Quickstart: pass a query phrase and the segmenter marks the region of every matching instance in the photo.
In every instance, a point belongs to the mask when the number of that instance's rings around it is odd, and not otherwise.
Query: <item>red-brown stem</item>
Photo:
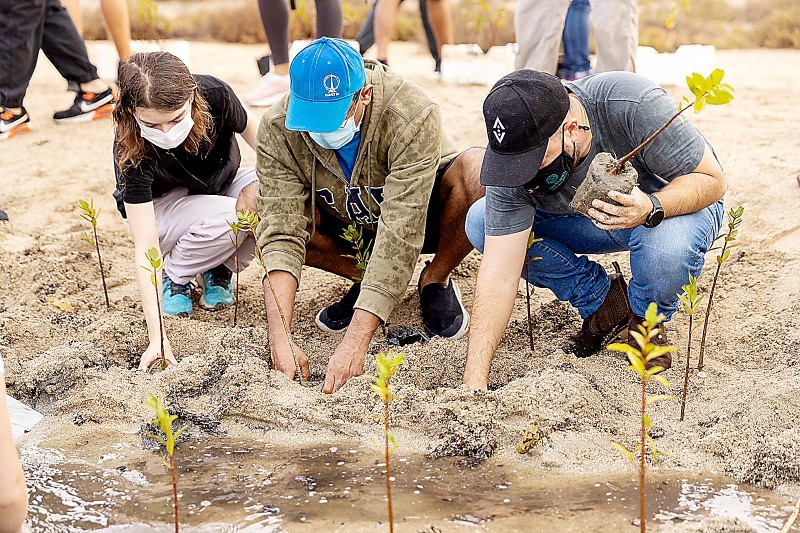
[[[532,354],[534,351],[534,342],[532,330],[531,305],[530,283],[529,280],[529,267],[530,261],[528,261],[526,256],[525,271],[525,278],[526,296],[527,312],[528,332],[530,347]]]
[[[157,283],[154,287],[156,294],[157,305],[159,322],[159,331],[160,351],[162,370],[167,368],[168,364],[165,356],[164,345],[163,322],[161,306],[161,302],[159,296],[158,285]],[[154,278],[157,274],[157,269],[154,269]]]
[[[659,135],[677,118],[685,111],[691,107],[694,101],[681,109],[668,120],[663,126],[630,152],[617,162],[617,163],[610,171],[611,174],[617,174],[621,172],[627,162],[648,145]]]
[[[384,400],[384,415],[385,437],[385,451],[386,473],[386,484],[388,508],[388,513],[390,533],[394,532],[392,499],[391,488],[390,450],[389,447],[389,426],[390,428],[389,402],[388,395]],[[386,383],[388,390],[388,379]]]
[[[268,270],[261,251],[257,243],[255,249],[260,262],[264,268],[265,274],[267,280],[274,300],[278,309],[289,344],[298,375],[298,379],[302,381],[302,371],[299,365],[295,352],[293,339],[280,303],[271,280],[271,277]],[[251,231],[253,238],[257,242],[255,234]]]
[[[641,423],[640,478],[640,532],[645,533],[646,529],[646,498],[645,481],[646,429],[645,421],[646,401],[646,380],[642,376],[641,385],[642,383],[641,404]]]
[[[704,362],[703,358],[705,349],[706,339],[708,326],[710,319],[710,315],[712,311],[712,303],[719,274],[722,264],[718,260],[717,268],[716,268],[712,283],[712,287],[709,296],[708,303],[704,319],[704,323],[699,356],[698,366],[698,370],[702,370]],[[727,247],[727,241],[723,246],[721,254],[724,254]]]
[[[176,469],[175,465],[174,456],[170,454],[170,467],[172,478],[173,493],[174,513],[175,533],[179,533],[179,519],[178,502],[177,479]]]
[[[692,340],[693,315],[689,315],[689,327],[687,349],[687,358],[685,371],[683,392],[682,397],[681,407],[680,422],[684,421],[684,417],[688,386],[690,366],[690,360]]]
[[[96,227],[93,225],[94,239],[95,245],[97,253],[98,259],[102,282],[107,310],[110,310],[109,296],[108,295],[107,286],[103,266],[100,250]]]
[[[238,242],[235,248],[235,283],[234,306],[234,311],[233,326],[235,327],[237,323],[238,308],[239,298],[239,251]],[[236,240],[238,241],[238,235]]]

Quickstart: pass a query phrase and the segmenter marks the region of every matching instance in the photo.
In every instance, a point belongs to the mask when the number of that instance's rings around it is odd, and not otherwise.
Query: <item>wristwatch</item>
[[[649,197],[653,205],[653,209],[642,226],[649,228],[653,228],[659,225],[663,220],[665,215],[664,210],[662,205],[658,199],[654,194],[648,194]]]

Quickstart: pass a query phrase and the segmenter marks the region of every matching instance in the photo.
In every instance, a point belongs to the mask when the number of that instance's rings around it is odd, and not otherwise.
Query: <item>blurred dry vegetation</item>
[[[674,28],[667,30],[665,24],[673,5],[673,0],[640,0],[640,44],[654,47],[660,51],[672,51],[680,45],[692,43],[711,44],[721,48],[800,48],[800,0],[688,0],[688,8],[680,8]],[[133,35],[137,39],[180,38],[198,40],[215,40],[250,44],[265,42],[256,0],[174,0],[158,2],[154,0],[129,0]],[[505,44],[514,40],[513,18],[515,3],[501,0],[451,0],[456,43],[477,42],[485,49],[494,44]],[[395,32],[395,40],[424,40],[417,2],[408,0],[402,4],[398,14]],[[315,31],[314,0],[296,0],[297,9],[290,14],[290,35],[293,40],[313,38]],[[354,39],[371,6],[368,0],[344,0],[344,38]],[[84,36],[88,39],[106,39],[106,32],[98,9],[84,9]]]

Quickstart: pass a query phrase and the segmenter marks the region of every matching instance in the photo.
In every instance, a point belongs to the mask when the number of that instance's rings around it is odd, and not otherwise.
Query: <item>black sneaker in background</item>
[[[470,321],[470,316],[463,304],[459,287],[451,278],[446,287],[438,283],[431,283],[420,289],[420,304],[423,324],[426,334],[431,337],[438,336],[449,338],[454,340],[462,337],[467,333]]]
[[[318,328],[327,333],[338,333],[344,331],[349,325],[353,317],[355,304],[360,292],[360,283],[355,283],[348,291],[341,300],[322,309],[318,312],[315,318],[315,322]]]
[[[0,222],[6,222],[10,219],[9,218],[7,214],[4,210],[0,209]]]
[[[53,117],[56,122],[60,124],[90,122],[88,121],[97,120],[110,117],[112,113],[114,100],[112,89],[109,88],[101,93],[78,92],[76,96],[73,104],[69,109],[55,113]]]
[[[27,133],[31,131],[30,124],[30,119],[24,107],[19,114],[15,114],[6,108],[0,107],[0,141],[6,140]]]

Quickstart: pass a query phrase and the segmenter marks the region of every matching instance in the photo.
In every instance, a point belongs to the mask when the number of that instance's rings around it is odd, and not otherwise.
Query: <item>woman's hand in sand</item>
[[[156,339],[150,343],[145,351],[141,356],[140,363],[138,370],[146,371],[155,363],[160,360],[161,356],[160,340]],[[169,340],[164,336],[164,347],[165,357],[168,363],[172,365],[177,365]]]
[[[290,379],[294,379],[298,365],[300,368],[302,377],[306,380],[310,380],[309,359],[305,352],[294,341],[294,357],[288,341],[285,338],[282,342],[270,347],[273,360],[274,369],[278,370],[287,375]],[[297,360],[295,364],[295,357]]]

